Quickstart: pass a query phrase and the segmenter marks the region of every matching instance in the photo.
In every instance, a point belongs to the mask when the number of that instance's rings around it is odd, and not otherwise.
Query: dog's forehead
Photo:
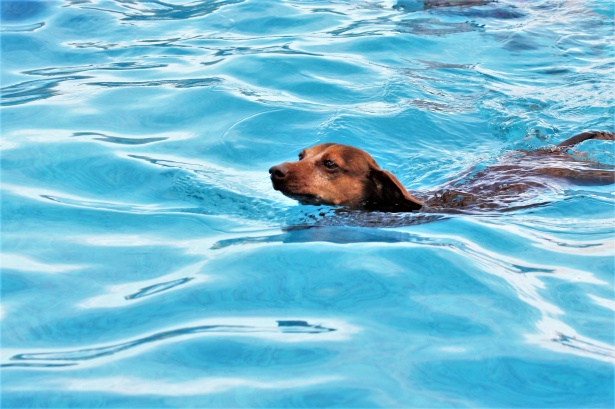
[[[314,146],[304,149],[305,152],[310,155],[317,155],[324,152],[325,151],[332,146],[337,145],[333,143],[324,143],[322,144],[314,145]]]
[[[324,154],[334,155],[346,162],[360,161],[362,160],[369,164],[375,164],[374,159],[366,152],[358,148],[347,145],[332,143],[325,143],[323,144],[316,145],[306,150],[310,155],[326,155]]]

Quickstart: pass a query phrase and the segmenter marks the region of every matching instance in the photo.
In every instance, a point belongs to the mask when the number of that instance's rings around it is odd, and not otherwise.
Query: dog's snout
[[[288,170],[286,166],[282,165],[278,165],[270,168],[269,171],[270,174],[272,179],[281,180],[285,178],[288,174]]]

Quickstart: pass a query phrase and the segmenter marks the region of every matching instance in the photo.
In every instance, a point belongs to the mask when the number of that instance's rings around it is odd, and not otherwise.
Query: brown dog
[[[540,180],[546,178],[557,178],[584,184],[613,184],[614,174],[612,169],[605,169],[594,163],[578,161],[578,166],[557,166],[557,162],[574,161],[573,157],[565,153],[565,149],[588,139],[615,140],[615,134],[603,132],[585,132],[560,143],[555,149],[524,152],[522,158],[512,157],[517,164],[504,161],[475,174],[466,182],[467,176],[447,184],[455,189],[442,188],[437,192],[420,199],[411,195],[392,173],[381,169],[372,157],[360,149],[341,144],[327,143],[314,146],[301,152],[298,161],[282,163],[269,169],[274,189],[304,204],[342,206],[349,208],[391,212],[406,212],[419,210],[424,206],[443,208],[458,208],[473,205],[478,208],[497,208],[518,199],[519,195],[531,189],[549,186]]]

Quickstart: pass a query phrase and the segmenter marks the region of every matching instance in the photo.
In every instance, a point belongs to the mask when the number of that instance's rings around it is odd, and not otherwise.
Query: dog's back
[[[462,208],[470,210],[515,208],[523,203],[525,199],[539,196],[547,191],[556,191],[572,185],[582,186],[615,184],[615,167],[577,158],[567,152],[572,147],[586,140],[615,140],[615,134],[607,132],[585,132],[574,136],[549,149],[541,149],[534,151],[513,151],[501,158],[497,163],[479,171],[469,171],[434,190],[419,196],[428,206],[439,209]]]

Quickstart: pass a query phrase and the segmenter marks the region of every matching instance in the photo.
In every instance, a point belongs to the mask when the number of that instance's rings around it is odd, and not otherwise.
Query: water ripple
[[[8,33],[13,32],[33,32],[45,26],[45,22],[36,23],[23,25],[12,25],[2,24],[1,29],[0,27],[0,32],[4,32]]]
[[[22,73],[29,75],[50,76],[65,75],[89,71],[99,70],[106,71],[117,71],[136,70],[158,68],[163,68],[167,66],[167,64],[146,64],[138,62],[118,62],[120,63],[96,64],[77,66],[58,67],[38,69],[25,71]]]
[[[238,55],[263,54],[297,55],[318,56],[323,56],[320,54],[291,49],[290,43],[279,46],[257,47],[237,47],[218,49],[214,54],[215,57]]]
[[[198,78],[194,79],[170,80],[139,81],[129,82],[89,82],[88,85],[98,86],[110,88],[131,87],[164,87],[183,88],[206,87],[216,86],[222,83],[224,79],[218,78]]]
[[[246,336],[267,337],[271,334],[310,335],[324,334],[337,331],[337,329],[327,327],[317,324],[310,324],[306,321],[298,320],[278,320],[276,326],[230,325],[203,325],[184,327],[157,333],[130,341],[93,348],[84,348],[76,350],[53,352],[22,353],[11,356],[10,360],[19,362],[11,362],[0,365],[0,367],[6,367],[27,366],[31,365],[33,361],[86,361],[116,354],[120,352],[143,346],[152,346],[161,342],[189,335],[206,334],[217,334],[235,336]],[[299,339],[294,336],[293,340]]]
[[[554,337],[551,341],[561,344],[569,348],[575,349],[589,355],[596,355],[604,357],[607,362],[611,362],[615,361],[615,349],[606,345],[602,345],[579,338],[575,336],[568,336],[558,332],[556,337]]]
[[[168,382],[163,380],[124,376],[98,378],[92,379],[76,379],[60,378],[46,383],[40,387],[59,388],[81,392],[113,393],[126,396],[143,396],[147,397],[158,396],[170,397],[199,396],[211,394],[219,394],[231,390],[239,390],[244,389],[265,391],[272,390],[278,395],[288,389],[293,393],[298,389],[310,387],[324,387],[328,384],[334,382],[338,383],[345,379],[339,376],[321,376],[307,377],[277,379],[268,379],[264,380],[263,376],[259,376],[255,379],[240,377],[229,378],[219,377],[208,377],[192,378],[186,381],[178,381]]]
[[[190,211],[190,209],[178,208],[162,208],[157,206],[133,204],[130,204],[126,202],[105,202],[88,200],[84,198],[68,197],[64,197],[46,194],[42,194],[38,196],[56,203],[96,210],[100,210],[116,212],[139,214],[157,214],[162,213],[185,212]],[[192,210],[196,212],[198,210]]]
[[[132,21],[178,20],[185,20],[202,17],[213,13],[221,8],[229,5],[241,3],[246,0],[216,0],[194,1],[184,4],[176,4],[155,0],[150,0],[144,3],[126,2],[120,2],[121,9],[117,8],[114,10],[89,6],[81,6],[85,9],[92,9],[117,13],[124,15],[123,20]]]
[[[169,290],[184,284],[194,279],[193,277],[186,277],[163,283],[160,283],[143,288],[136,293],[125,296],[125,300],[132,300],[148,296],[154,295],[154,294]]]
[[[93,132],[75,132],[72,136],[76,137],[91,136],[93,140],[124,145],[143,145],[158,142],[164,141],[170,139],[167,137],[161,137],[139,138],[134,138],[114,136],[106,135],[101,133]]]
[[[63,82],[87,79],[93,77],[85,76],[67,76],[46,80],[39,80],[29,81],[5,87],[0,89],[1,97],[1,101],[0,105],[9,106],[24,104],[31,102],[49,98],[61,94],[58,88]]]

